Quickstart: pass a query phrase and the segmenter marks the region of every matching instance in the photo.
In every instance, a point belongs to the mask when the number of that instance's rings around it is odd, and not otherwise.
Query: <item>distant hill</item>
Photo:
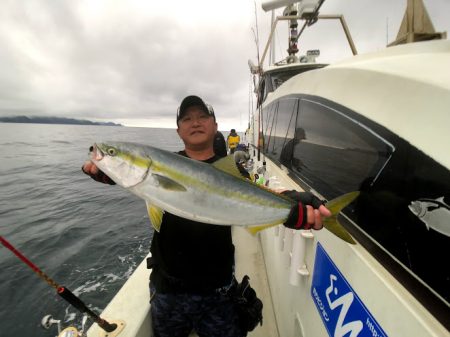
[[[87,120],[82,120],[70,118],[56,117],[49,117],[29,116],[31,117],[25,116],[16,116],[12,117],[0,117],[0,122],[7,123],[27,123],[50,124],[61,124],[84,125],[90,125],[113,126],[123,126],[123,125],[110,122],[95,122]]]

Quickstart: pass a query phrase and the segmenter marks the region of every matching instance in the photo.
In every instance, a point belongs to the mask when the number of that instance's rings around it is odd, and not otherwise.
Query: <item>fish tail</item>
[[[359,191],[353,191],[340,196],[327,202],[325,205],[330,211],[332,215],[329,217],[323,219],[323,223],[324,227],[335,235],[343,240],[348,243],[353,244],[357,244],[348,232],[338,220],[338,215],[341,211],[358,197],[360,193]]]
[[[338,215],[341,211],[358,197],[360,193],[359,191],[356,191],[347,193],[329,201],[325,205],[330,211],[332,215],[329,217],[323,219],[324,227],[337,236],[346,242],[352,244],[356,244],[356,243],[347,231],[338,220]],[[273,223],[271,224],[259,225],[255,226],[247,227],[247,231],[253,235],[255,235],[261,231],[266,229],[281,224],[279,223]]]

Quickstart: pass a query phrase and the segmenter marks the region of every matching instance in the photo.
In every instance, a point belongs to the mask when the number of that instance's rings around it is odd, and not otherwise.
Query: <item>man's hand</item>
[[[297,201],[296,205],[292,208],[288,218],[284,224],[286,227],[294,229],[311,229],[319,230],[323,228],[322,217],[327,217],[331,216],[331,212],[323,205],[323,201],[319,199],[309,192],[298,192],[294,190],[281,192],[293,200]]]
[[[115,185],[116,183],[100,170],[98,168],[93,162],[89,161],[88,161],[83,164],[82,169],[83,173],[87,174],[88,175],[93,179],[104,184]]]

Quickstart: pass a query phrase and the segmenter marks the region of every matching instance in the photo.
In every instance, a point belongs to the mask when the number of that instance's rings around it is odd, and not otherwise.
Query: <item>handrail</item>
[[[264,61],[272,40],[273,35],[275,31],[276,26],[279,21],[296,20],[304,20],[299,16],[277,16],[275,20],[272,25],[271,31],[267,42],[262,56],[259,65],[258,64],[260,72],[263,67]],[[357,51],[351,35],[343,15],[318,15],[317,18],[320,19],[339,19],[343,28],[345,34],[348,42],[352,51],[353,55],[357,55]],[[300,36],[304,30],[308,22],[305,23],[297,36],[297,41]]]
[[[339,19],[340,21],[348,41],[353,54],[353,55],[357,55],[357,51],[352,38],[349,30],[343,15],[319,15],[318,18],[321,19]]]

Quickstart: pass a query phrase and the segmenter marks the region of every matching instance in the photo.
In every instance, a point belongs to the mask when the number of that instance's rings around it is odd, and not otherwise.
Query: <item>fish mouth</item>
[[[104,156],[103,152],[102,151],[97,145],[98,144],[95,144],[89,148],[89,152],[90,154],[91,160],[98,161],[102,160]]]
[[[420,203],[416,201],[412,201],[408,207],[413,214],[420,218],[424,216],[426,213],[426,209],[423,207],[422,207]]]

